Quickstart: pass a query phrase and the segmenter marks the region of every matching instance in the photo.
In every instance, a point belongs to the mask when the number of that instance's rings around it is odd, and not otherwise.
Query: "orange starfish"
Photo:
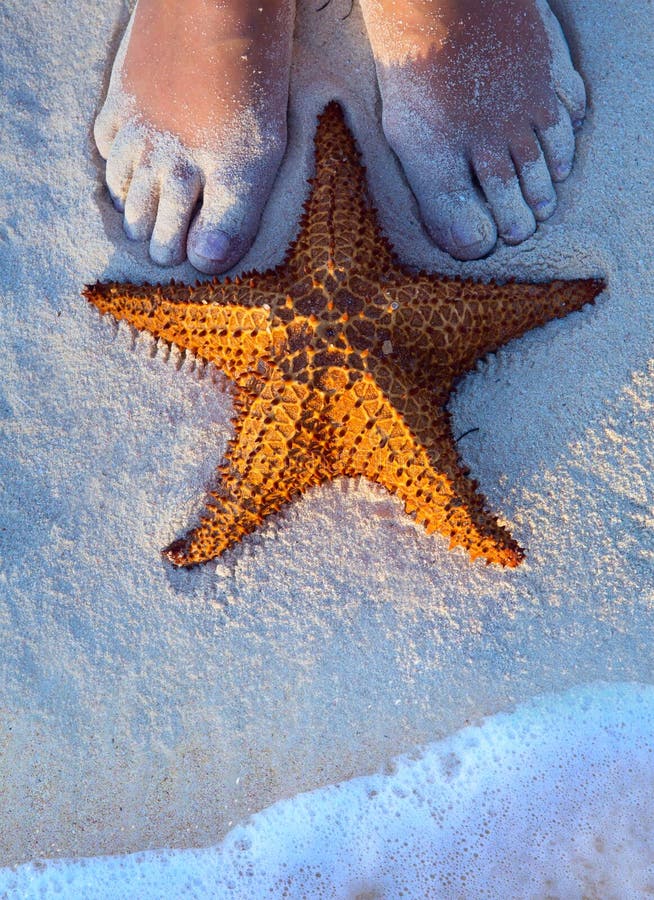
[[[267,272],[189,286],[160,286],[108,283],[85,288],[85,296],[101,310],[218,365],[237,385],[235,432],[200,525],[163,551],[174,565],[187,566],[213,559],[308,487],[341,476],[363,475],[401,497],[407,510],[431,532],[438,531],[476,558],[516,567],[524,552],[484,506],[484,499],[460,463],[445,406],[457,378],[471,369],[480,357],[552,318],[560,318],[592,301],[604,286],[600,280],[555,281],[548,284],[483,284],[426,274],[411,274],[396,261],[368,200],[364,172],[340,107],[332,101],[320,117],[316,137],[316,171],[297,237],[281,266]]]

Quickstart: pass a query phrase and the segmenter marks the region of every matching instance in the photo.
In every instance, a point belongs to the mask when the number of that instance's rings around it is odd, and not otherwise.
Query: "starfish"
[[[109,282],[86,287],[83,293],[97,308],[215,364],[235,382],[235,432],[199,525],[162,552],[176,566],[190,566],[216,557],[309,487],[342,476],[364,476],[402,498],[406,510],[431,533],[437,531],[475,558],[514,567],[523,559],[523,551],[485,506],[484,498],[459,459],[446,405],[457,380],[482,357],[529,330],[591,303],[604,286],[599,279],[560,281],[543,284],[487,284],[409,271],[396,260],[368,199],[364,170],[339,104],[332,101],[320,115],[315,139],[316,169],[296,238],[281,265],[272,270],[186,286],[171,281],[168,286]]]

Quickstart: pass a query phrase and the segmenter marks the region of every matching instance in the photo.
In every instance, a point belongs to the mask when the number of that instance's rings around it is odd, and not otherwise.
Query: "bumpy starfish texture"
[[[592,301],[604,286],[600,280],[555,281],[548,284],[484,284],[426,274],[411,274],[396,261],[368,199],[364,171],[340,107],[332,102],[320,116],[316,137],[316,169],[297,238],[280,267],[263,273],[187,286],[172,282],[167,286],[107,283],[85,288],[85,296],[101,310],[214,363],[237,384],[235,432],[199,526],[163,551],[174,565],[187,566],[213,559],[306,489],[339,476],[364,476],[401,497],[408,512],[430,532],[439,532],[475,557],[507,566],[518,566],[524,553],[510,535],[485,508],[484,499],[460,462],[445,406],[457,378],[469,371],[480,357],[549,320],[562,317]]]

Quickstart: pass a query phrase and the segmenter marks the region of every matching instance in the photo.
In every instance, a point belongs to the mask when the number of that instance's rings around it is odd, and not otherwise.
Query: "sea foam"
[[[488,718],[418,752],[395,761],[387,772],[316,790],[273,805],[231,831],[219,846],[201,850],[159,850],[126,856],[30,863],[13,869],[0,869],[0,898],[68,898],[94,900],[169,898],[384,898],[594,898],[628,900],[654,893],[654,686],[634,684],[599,684],[550,695]]]

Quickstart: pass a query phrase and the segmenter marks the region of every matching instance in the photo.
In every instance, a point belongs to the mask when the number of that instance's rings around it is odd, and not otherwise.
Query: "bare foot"
[[[479,258],[493,249],[498,233],[507,243],[517,244],[535,232],[536,222],[550,217],[557,203],[553,182],[565,180],[572,166],[575,143],[573,130],[581,123],[585,112],[585,89],[581,78],[573,67],[563,32],[545,0],[360,0],[375,58],[383,105],[383,127],[389,143],[398,156],[417,199],[426,226],[437,245],[459,259]]]
[[[124,230],[134,240],[149,240],[151,259],[162,265],[176,265],[187,257],[196,268],[209,273],[223,272],[235,264],[251,246],[286,144],[286,122],[294,5],[291,0],[139,0],[116,58],[105,104],[95,123],[95,139],[101,155],[107,160],[106,181],[116,207],[124,213]]]

